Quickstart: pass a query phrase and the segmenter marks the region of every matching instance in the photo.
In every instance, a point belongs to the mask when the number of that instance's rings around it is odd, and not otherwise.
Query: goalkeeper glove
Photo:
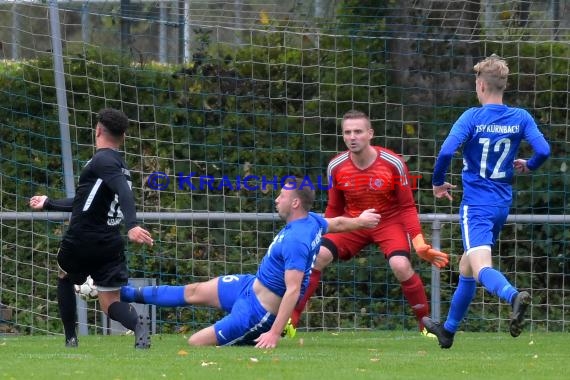
[[[430,262],[431,264],[436,266],[440,268],[446,267],[449,261],[447,254],[432,248],[431,245],[427,245],[422,234],[418,234],[415,238],[412,239],[412,243],[415,250],[419,257],[426,261]]]

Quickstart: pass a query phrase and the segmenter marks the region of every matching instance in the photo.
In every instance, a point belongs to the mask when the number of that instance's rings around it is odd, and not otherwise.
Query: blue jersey
[[[485,205],[510,206],[512,199],[512,179],[514,171],[513,163],[520,144],[523,139],[530,143],[536,155],[527,162],[529,169],[536,169],[549,156],[549,147],[530,114],[523,109],[495,104],[489,104],[481,107],[471,108],[464,112],[455,123],[443,145],[435,165],[432,183],[438,186],[443,184],[446,171],[451,161],[452,155],[463,144],[463,161],[464,165],[462,174],[463,196],[463,203],[473,205]]]
[[[327,230],[328,225],[325,219],[320,215],[310,212],[306,218],[294,220],[286,225],[275,237],[268,249],[267,253],[263,258],[258,269],[256,276],[260,282],[278,296],[282,297],[286,290],[285,280],[284,275],[286,270],[298,270],[304,272],[303,282],[301,288],[301,296],[303,295],[308,284],[310,272],[320,247],[321,237]]]

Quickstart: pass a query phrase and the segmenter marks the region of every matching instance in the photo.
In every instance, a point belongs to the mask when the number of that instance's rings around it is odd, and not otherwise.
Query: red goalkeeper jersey
[[[328,192],[328,202],[324,217],[330,218],[343,215],[353,217],[360,215],[364,210],[374,208],[381,216],[381,223],[394,222],[401,223],[412,238],[422,232],[412,191],[412,183],[407,166],[399,155],[388,149],[374,146],[378,154],[375,161],[366,169],[358,169],[350,158],[350,151],[343,152],[332,159],[328,165],[327,174],[333,183]]]

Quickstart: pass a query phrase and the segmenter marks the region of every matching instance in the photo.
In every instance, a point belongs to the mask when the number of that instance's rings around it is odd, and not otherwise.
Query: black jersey
[[[127,231],[136,226],[136,212],[134,198],[131,188],[132,183],[130,173],[121,155],[118,151],[108,148],[97,149],[95,154],[87,163],[81,171],[75,197],[71,200],[56,201],[48,200],[46,209],[72,212],[69,230],[76,235],[86,232],[118,233],[120,223],[124,218]]]

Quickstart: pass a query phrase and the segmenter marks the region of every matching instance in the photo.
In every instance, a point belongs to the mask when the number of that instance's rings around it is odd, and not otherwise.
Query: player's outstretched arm
[[[283,331],[295,307],[300,295],[301,286],[304,276],[304,272],[297,270],[285,270],[284,277],[286,286],[286,290],[281,300],[275,320],[270,330],[262,334],[255,340],[256,344],[255,348],[275,348],[280,340]]]
[[[49,199],[46,195],[38,195],[30,198],[29,204],[32,209],[37,210],[47,210],[62,211],[67,212],[72,211],[73,202],[73,198],[68,198],[56,200]]]
[[[427,261],[439,268],[442,268],[448,265],[449,259],[447,254],[432,248],[432,246],[426,243],[422,234],[418,234],[417,236],[412,239],[412,243],[415,250],[419,257],[426,261]]]
[[[341,216],[333,218],[325,218],[328,223],[328,232],[343,232],[350,231],[363,228],[375,228],[380,221],[381,216],[377,213],[375,209],[367,209],[362,212],[358,217],[354,218]]]
[[[37,210],[42,210],[47,199],[47,196],[43,195],[37,195],[30,198],[29,205],[32,209]]]

